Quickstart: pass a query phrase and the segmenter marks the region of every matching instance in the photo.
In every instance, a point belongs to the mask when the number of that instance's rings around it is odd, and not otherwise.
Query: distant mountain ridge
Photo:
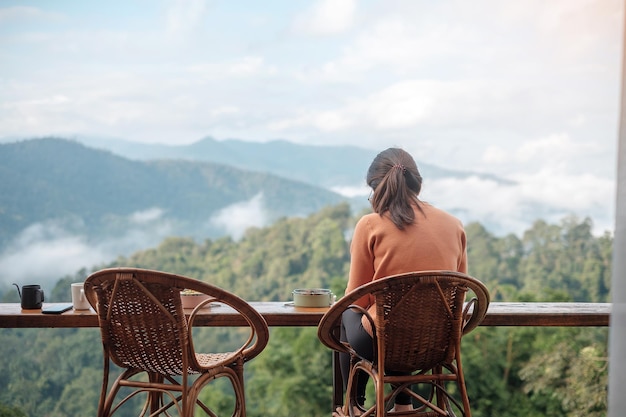
[[[223,209],[257,198],[259,212],[267,221],[286,216],[307,215],[327,206],[346,201],[344,197],[319,187],[265,173],[247,171],[222,164],[184,160],[172,160],[140,161],[127,159],[108,151],[93,149],[75,141],[53,138],[44,138],[0,144],[0,247],[8,242],[26,227],[36,223],[54,221],[73,232],[84,233],[94,238],[105,238],[112,234],[125,232],[143,222],[143,227],[151,228],[167,226],[178,235],[189,235],[197,237],[213,237],[226,234],[218,226],[209,220]]]
[[[172,145],[139,143],[116,139],[102,139],[77,136],[76,140],[93,147],[105,149],[128,158],[140,160],[163,159],[183,159],[218,163],[252,171],[265,172],[330,189],[336,187],[365,185],[365,175],[370,163],[379,151],[353,146],[325,146],[298,144],[282,140],[275,140],[263,143],[246,141],[236,139],[218,140],[208,137],[187,145]],[[510,184],[511,181],[488,174],[449,169],[422,162],[416,161],[423,177],[427,179],[435,179],[444,177],[461,178],[472,176],[488,179],[504,184]]]

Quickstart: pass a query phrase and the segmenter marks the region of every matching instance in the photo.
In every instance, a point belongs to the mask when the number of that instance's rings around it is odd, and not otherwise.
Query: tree
[[[322,286],[341,296],[346,285],[349,266],[349,234],[356,221],[347,205],[328,208],[306,218],[284,218],[265,228],[250,228],[238,242],[228,237],[198,243],[188,238],[172,237],[164,240],[158,247],[138,252],[127,258],[121,258],[103,267],[128,266],[165,270],[210,282],[250,300],[290,301],[291,291],[298,287]],[[512,328],[479,328],[463,339],[463,359],[473,416],[550,416],[602,415],[606,410],[606,329]],[[514,235],[496,237],[477,222],[466,226],[470,273],[487,285],[494,301],[607,301],[609,294],[611,271],[612,236],[608,233],[599,237],[593,236],[591,220],[571,217],[556,225],[539,220],[519,238]],[[101,342],[97,329],[0,329],[0,403],[17,415],[94,415],[101,378]],[[245,367],[248,416],[328,415],[331,401],[331,352],[322,346],[312,328],[272,328],[269,346]],[[204,328],[193,342],[208,349],[228,349],[237,339],[237,330]],[[232,407],[232,391],[219,386],[205,393],[221,411]],[[82,280],[88,270],[60,279],[52,294],[59,298],[72,282]]]
[[[22,410],[16,407],[10,406],[0,403],[0,417],[27,417],[27,414]]]
[[[248,367],[254,376],[249,382],[250,402],[250,417],[274,416],[279,417],[294,417],[303,415],[314,416],[328,415],[331,409],[332,389],[332,375],[331,352],[320,344],[316,334],[316,329],[306,328],[272,328],[271,338],[272,348],[267,349],[257,358],[249,363]]]

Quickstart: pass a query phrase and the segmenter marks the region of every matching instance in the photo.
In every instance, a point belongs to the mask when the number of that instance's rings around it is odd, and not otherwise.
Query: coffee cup
[[[329,289],[314,288],[310,289],[294,289],[293,294],[294,306],[299,307],[327,307],[333,304],[335,300],[334,294]]]
[[[71,283],[71,292],[72,302],[74,310],[87,310],[91,307],[84,293],[84,283]]]
[[[21,309],[41,309],[44,298],[44,291],[42,290],[40,285],[35,284],[33,285],[26,285],[22,286],[21,295]]]

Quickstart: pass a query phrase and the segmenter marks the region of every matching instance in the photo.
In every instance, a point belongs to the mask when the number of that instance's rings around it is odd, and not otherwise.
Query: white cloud
[[[235,106],[222,106],[215,108],[211,109],[209,113],[210,113],[211,117],[217,118],[223,116],[236,114],[240,112],[239,108]]]
[[[65,236],[49,240],[33,242],[29,245],[19,249],[5,252],[0,255],[0,271],[5,281],[12,281],[23,284],[39,283],[52,285],[63,275],[76,272],[81,268],[93,266],[107,258],[100,248],[89,245],[83,237],[77,236]]]
[[[368,98],[364,103],[364,119],[369,120],[379,129],[394,129],[411,127],[431,119],[435,110],[437,90],[436,86],[429,82],[408,80],[391,86]]]
[[[349,144],[376,149],[399,145],[411,150],[416,159],[450,168],[475,169],[525,181],[516,192],[534,201],[568,192],[577,195],[561,201],[575,201],[596,186],[598,194],[588,193],[597,205],[609,186],[597,178],[614,178],[618,113],[623,1],[613,0],[523,0],[504,2],[495,0],[419,2],[408,0],[388,2],[325,1],[277,4],[225,2],[216,7],[201,0],[166,2],[167,23],[159,19],[160,7],[144,7],[142,15],[129,15],[105,25],[116,3],[103,3],[91,9],[107,8],[94,23],[79,9],[69,9],[64,2],[47,3],[46,10],[28,7],[0,8],[4,33],[0,72],[0,136],[38,136],[52,134],[95,134],[148,142],[188,143],[208,135],[262,141],[277,138],[308,144]],[[486,194],[500,192],[483,183],[474,186]],[[299,32],[315,36],[293,36],[294,22]],[[570,189],[570,184],[583,185],[585,190]],[[560,187],[550,179],[568,182]],[[550,177],[543,183],[537,173]],[[51,19],[64,18],[61,26]]]
[[[89,245],[83,237],[73,235],[62,226],[53,222],[34,224],[23,230],[0,256],[0,277],[5,282],[15,282],[20,284],[43,283],[53,283],[65,274],[74,272],[82,267],[95,264],[103,259],[104,255],[99,247]]]
[[[0,255],[0,282],[26,284],[36,283],[52,285],[64,275],[73,274],[82,268],[90,268],[112,261],[121,255],[126,256],[137,250],[155,246],[166,237],[174,234],[174,227],[170,222],[161,220],[162,210],[157,207],[133,213],[127,218],[135,227],[129,227],[114,237],[103,237],[91,242],[80,232],[81,224],[68,222],[47,221],[30,225],[19,233]]]
[[[354,97],[331,110],[325,109],[316,111],[310,110],[305,113],[283,118],[268,124],[270,129],[279,131],[305,127],[312,127],[324,131],[375,129],[379,131],[405,129],[423,125],[452,127],[485,122],[496,117],[501,110],[498,102],[503,99],[492,94],[493,87],[484,82],[458,81],[419,80],[408,79],[390,85],[378,91],[374,91],[363,97]]]
[[[545,171],[557,176],[566,173],[578,173],[585,172],[586,168],[580,161],[596,162],[606,150],[597,143],[584,141],[575,142],[567,133],[557,133],[534,139],[528,139],[518,145],[492,145],[486,148],[482,156],[482,161],[491,165],[495,170],[499,167],[505,167],[509,173],[509,178],[513,175],[522,176],[521,172],[527,171],[531,176],[538,171]]]
[[[198,27],[202,24],[202,20],[208,11],[208,0],[170,0],[168,7],[166,16],[167,32],[176,37],[184,37],[190,35]]]
[[[484,152],[482,157],[482,161],[487,164],[501,165],[506,163],[510,158],[509,152],[501,147],[496,145],[491,145],[486,148]]]
[[[39,19],[57,21],[62,19],[65,17],[60,13],[45,11],[37,7],[25,6],[12,6],[8,7],[0,8],[0,22],[7,22],[14,23],[18,20],[28,20]]]
[[[312,127],[323,132],[333,132],[350,128],[354,123],[354,117],[349,114],[349,109],[340,109],[333,111],[329,111],[307,112],[303,114],[297,114],[291,117],[278,119],[267,124],[267,128],[271,131],[291,131],[303,128]]]
[[[293,24],[294,31],[306,33],[314,35],[331,35],[341,33],[347,30],[352,26],[356,9],[356,0],[318,0],[310,9],[296,17]]]
[[[156,207],[154,207],[149,209],[132,213],[130,217],[131,221],[134,223],[142,224],[156,221],[162,217],[164,213],[163,209]]]
[[[264,209],[264,202],[263,193],[260,192],[249,200],[233,204],[218,211],[209,221],[210,225],[220,228],[235,239],[241,238],[247,229],[251,227],[261,227],[266,225],[268,221],[267,215]]]
[[[567,174],[547,166],[533,174],[526,173],[518,175],[516,179],[520,181],[520,198],[524,200],[544,204],[564,210],[579,213],[591,213],[600,208],[611,207],[614,203],[615,185],[613,180],[597,177],[589,173],[583,173],[576,175]]]
[[[456,30],[443,27],[438,28],[428,25],[429,31],[425,30],[424,26],[416,23],[423,20],[424,16],[392,16],[382,15],[367,26],[363,27],[360,33],[345,46],[341,55],[332,60],[325,62],[318,72],[312,72],[308,75],[318,76],[322,79],[346,81],[351,78],[360,80],[365,72],[381,67],[390,72],[390,76],[409,73],[425,66],[433,56],[444,56],[447,51],[446,41],[450,40],[449,44],[454,44],[459,40],[450,38],[456,37]]]
[[[259,57],[245,57],[240,61],[236,63],[230,68],[230,72],[234,75],[240,76],[244,76],[253,74],[258,73],[259,69],[261,69],[263,65],[263,58]]]
[[[515,233],[519,236],[539,218],[552,223],[558,223],[566,216],[575,215],[580,218],[589,217],[594,221],[594,231],[597,235],[614,229],[613,221],[614,213],[613,207],[614,185],[612,181],[587,174],[577,176],[557,175],[548,171],[542,171],[530,176],[526,175],[515,178],[519,183],[512,185],[500,184],[494,181],[471,177],[464,179],[447,178],[425,182],[422,194],[422,199],[444,209],[454,212],[465,223],[477,221],[486,226],[495,234]]]
[[[371,190],[369,186],[365,185],[360,186],[337,186],[331,187],[332,191],[347,197],[365,196],[369,194]]]
[[[236,59],[224,61],[215,61],[203,63],[196,63],[190,66],[186,69],[194,77],[200,76],[202,82],[224,82],[224,79],[233,79],[233,82],[240,78],[248,78],[272,76],[276,73],[277,69],[272,65],[268,65],[263,57],[259,56],[244,56]]]

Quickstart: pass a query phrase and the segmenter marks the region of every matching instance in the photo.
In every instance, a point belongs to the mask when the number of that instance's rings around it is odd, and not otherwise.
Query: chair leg
[[[110,365],[110,361],[108,356],[105,352],[104,356],[103,371],[103,378],[98,408],[98,417],[105,417],[109,416],[110,408],[106,410],[105,405],[107,398],[108,386]]]
[[[348,379],[344,404],[343,408],[344,412],[347,416],[354,417],[354,407],[358,405],[356,398],[356,390],[355,388],[357,383],[358,377],[357,377],[359,370],[351,366],[350,373]]]
[[[155,391],[153,390],[148,393],[149,399],[149,406],[151,415],[155,413],[155,412],[159,410],[163,404],[163,395],[161,391]],[[163,376],[157,373],[150,372],[148,375],[150,383],[163,383],[164,379]]]
[[[386,413],[385,395],[384,388],[384,379],[378,376],[375,377],[376,395],[376,417],[385,417]]]
[[[115,411],[121,404],[119,404],[113,409],[113,404],[118,393],[121,387],[120,382],[121,381],[128,378],[137,373],[137,371],[131,370],[126,370],[119,375],[113,383],[107,394],[102,406],[100,417],[108,417],[112,415]],[[106,390],[106,388],[103,384],[103,390]],[[127,400],[122,400],[123,402]]]
[[[235,396],[235,402],[233,412],[233,417],[246,417],[243,366],[239,367],[235,366],[233,367],[223,367],[218,373],[206,374],[197,378],[187,392],[187,398],[184,399],[184,404],[183,417],[193,417],[196,404],[200,406],[206,414],[212,417],[218,417],[198,399],[201,391],[209,382],[221,377],[225,377],[229,379],[233,388]]]
[[[366,410],[363,405],[359,404],[357,397],[357,390],[356,388],[358,384],[359,374],[361,372],[366,372],[362,370],[352,368],[350,372],[348,379],[347,390],[346,388],[345,399],[343,406],[343,410],[345,415],[350,417],[354,417],[358,414],[355,414],[355,410],[359,410],[359,415],[363,415],[368,417],[372,415],[373,409]]]
[[[471,412],[470,408],[469,399],[465,382],[464,377],[462,366],[460,358],[460,351],[457,355],[457,384],[458,384],[463,406],[463,411],[464,417],[471,417]]]

